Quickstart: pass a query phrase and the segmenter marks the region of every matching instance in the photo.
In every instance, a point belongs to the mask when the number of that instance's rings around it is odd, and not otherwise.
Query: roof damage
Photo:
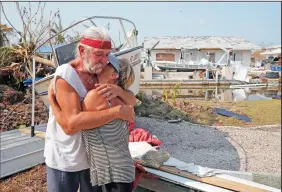
[[[154,48],[157,49],[181,49],[182,47],[185,49],[196,49],[207,48],[205,49],[212,48],[219,48],[218,46],[213,43],[212,42],[212,41],[219,45],[220,46],[226,48],[231,48],[235,50],[251,50],[260,49],[260,47],[252,43],[241,37],[227,36],[226,37],[220,36],[222,37],[216,36],[165,36],[161,36],[159,37],[145,37],[144,42],[144,48],[147,49],[151,48],[158,40],[160,41],[158,45]]]

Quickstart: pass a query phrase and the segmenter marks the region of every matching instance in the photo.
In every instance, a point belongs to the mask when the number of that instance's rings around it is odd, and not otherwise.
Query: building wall
[[[199,56],[198,55],[198,51],[196,50],[188,50],[184,53],[184,57],[186,61],[192,60],[197,61],[199,57],[199,60],[202,58],[207,58],[207,54],[208,52],[213,53],[215,53],[215,62],[218,62],[222,56],[225,52],[222,50],[203,50],[199,52]],[[235,53],[235,61],[240,61],[244,64],[243,65],[247,67],[250,66],[251,55],[251,51],[249,50],[245,50],[239,51],[241,50],[237,50],[232,52]],[[156,54],[159,53],[170,53],[175,54],[175,61],[177,61],[177,63],[180,59],[180,50],[152,50],[151,53],[151,59],[154,61],[156,61]],[[222,64],[226,63],[227,59],[227,56],[225,55],[221,62]],[[234,60],[233,56],[231,59]],[[192,53],[192,55],[188,54],[191,53]]]
[[[281,52],[281,47],[278,47],[274,48],[266,48],[266,51],[271,52]]]
[[[244,55],[243,51],[237,50],[232,52],[234,53],[233,54],[231,60],[235,61],[243,61],[243,53]],[[235,60],[234,59],[235,56]]]
[[[265,58],[267,58],[271,56],[275,57],[279,57],[277,56],[281,55],[281,47],[276,47],[274,48],[266,48],[264,52],[262,53],[266,53],[268,54],[264,54]]]
[[[243,58],[242,62],[243,66],[248,67],[250,67],[251,55],[251,51],[243,51]]]

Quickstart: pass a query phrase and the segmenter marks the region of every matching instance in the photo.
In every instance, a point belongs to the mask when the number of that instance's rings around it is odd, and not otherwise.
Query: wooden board
[[[195,190],[198,192],[234,192],[234,191],[226,189],[212,185],[208,184],[198,181],[190,179],[180,176],[155,169],[147,168],[149,167],[144,167],[146,171],[147,172],[152,174],[156,176],[159,176],[162,180],[180,185],[186,188],[192,188],[190,189]]]
[[[170,192],[174,191],[181,192],[192,192],[195,190],[191,190],[193,189],[187,187],[187,188],[173,183],[167,182],[169,181],[164,181],[160,179],[155,179],[144,177],[142,177],[138,183],[138,187],[139,186],[143,188],[147,189],[151,191],[160,192]],[[137,170],[136,172],[138,172]]]
[[[40,131],[36,131],[35,129],[35,136],[45,139],[45,132]],[[17,130],[21,131],[20,132],[28,134],[31,134],[31,129],[29,128],[21,128]]]
[[[156,61],[175,61],[175,54],[171,53],[157,53],[156,56]]]
[[[267,190],[252,186],[242,183],[237,182],[230,180],[225,179],[214,176],[208,177],[198,177],[188,172],[184,171],[182,171],[174,167],[166,166],[162,166],[158,169],[160,170],[169,173],[184,177],[190,179],[198,181],[205,183],[223,188],[228,189],[235,191],[244,192],[270,192],[270,190]],[[145,165],[143,161],[138,159],[134,159],[135,162],[141,165]]]

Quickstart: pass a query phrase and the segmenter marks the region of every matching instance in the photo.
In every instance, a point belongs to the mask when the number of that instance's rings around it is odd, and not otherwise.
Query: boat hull
[[[282,70],[281,66],[271,65],[270,66],[270,70],[273,71],[277,72],[281,72]]]
[[[159,63],[153,62],[153,65],[157,67],[161,70],[163,71],[170,70],[176,70],[178,72],[191,72],[197,70],[201,70],[203,71],[210,67],[207,65],[188,65],[180,64],[166,63],[168,64],[164,63]]]
[[[141,51],[142,47],[140,46],[138,47],[132,48],[120,51],[121,52],[114,53],[114,55],[118,58],[128,58],[130,61],[134,71],[135,76],[135,80],[132,85],[129,89],[130,90],[136,95],[139,91],[140,77],[141,57],[140,59],[141,53]],[[35,82],[35,90],[37,94],[38,94],[40,98],[49,109],[48,94],[48,88],[52,79],[53,79],[54,74],[51,75],[46,77],[40,80]]]

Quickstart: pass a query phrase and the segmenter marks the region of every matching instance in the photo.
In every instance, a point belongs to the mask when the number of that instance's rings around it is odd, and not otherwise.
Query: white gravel
[[[281,126],[279,127],[267,129],[237,128],[222,128],[216,129],[211,127],[192,124],[187,122],[183,122],[176,124],[171,124],[161,120],[142,117],[136,117],[136,127],[144,128],[164,142],[161,148],[169,152],[172,156],[188,163],[194,163],[198,165],[214,168],[237,171],[257,172],[264,173],[281,173]]]

